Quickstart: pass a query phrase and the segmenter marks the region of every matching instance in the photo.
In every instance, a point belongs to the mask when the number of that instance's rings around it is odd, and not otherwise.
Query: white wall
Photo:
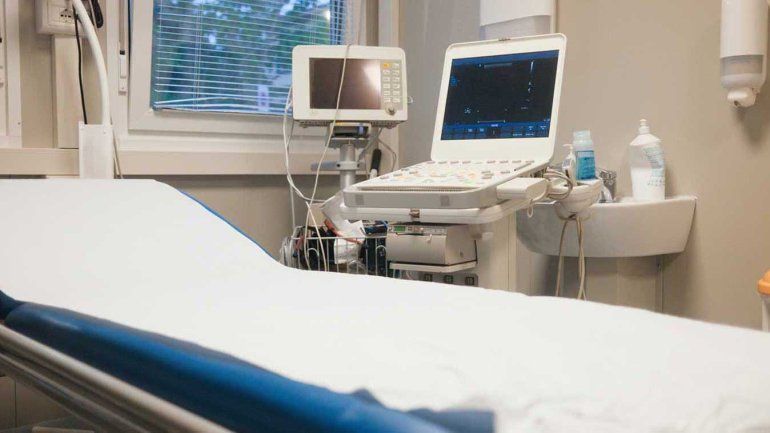
[[[400,126],[401,166],[418,163],[430,158],[430,143],[432,139],[436,106],[445,50],[449,44],[478,39],[479,6],[477,0],[470,1],[466,0],[409,0],[402,1],[401,18],[401,42],[406,52],[410,95],[414,101],[409,107],[409,121]]]

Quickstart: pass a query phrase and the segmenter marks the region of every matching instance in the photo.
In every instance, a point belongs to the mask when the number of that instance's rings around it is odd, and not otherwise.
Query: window
[[[116,89],[124,88],[114,94],[116,105],[122,112],[115,115],[116,131],[125,136],[122,141],[124,148],[175,151],[254,152],[282,152],[282,115],[291,78],[291,49],[301,43],[365,44],[378,41],[377,21],[379,5],[368,0],[131,0],[120,17],[125,25],[105,26],[110,37],[106,45],[112,78]],[[297,152],[317,152],[318,140],[326,132],[319,128],[303,128],[295,133],[292,144]],[[125,78],[118,62],[120,49],[128,52],[128,72]],[[374,26],[367,27],[367,15]]]
[[[150,105],[153,110],[176,110],[227,113],[282,114],[291,80],[291,55],[293,46],[311,44],[345,44],[348,14],[345,0],[154,0]]]

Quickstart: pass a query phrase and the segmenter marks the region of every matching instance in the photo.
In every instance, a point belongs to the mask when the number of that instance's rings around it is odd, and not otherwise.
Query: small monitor
[[[567,39],[563,35],[553,34],[532,37],[463,43],[450,46],[445,59],[431,153],[432,159],[504,159],[549,160],[553,155]]]
[[[293,90],[293,118],[304,125],[325,125],[335,120],[349,122],[365,122],[380,126],[393,126],[407,119],[407,102],[406,64],[403,49],[390,47],[344,46],[296,46],[293,52],[292,78]]]
[[[380,72],[380,61],[369,59],[348,59],[346,65],[343,59],[310,58],[310,109],[337,109],[337,97],[339,91],[340,99],[339,108],[346,110],[350,109],[365,110],[378,110],[382,108],[382,102]],[[343,66],[345,67],[345,79],[340,93],[339,85],[342,74]]]

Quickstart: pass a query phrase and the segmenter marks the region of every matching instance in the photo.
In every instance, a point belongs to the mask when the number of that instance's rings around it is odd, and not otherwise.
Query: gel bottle
[[[596,179],[596,169],[594,148],[590,130],[584,130],[573,132],[573,142],[572,144],[575,155],[576,163],[576,177],[578,181],[591,180]]]

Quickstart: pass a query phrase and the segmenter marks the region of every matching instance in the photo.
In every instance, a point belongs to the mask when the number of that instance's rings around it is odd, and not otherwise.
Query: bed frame
[[[117,431],[131,433],[181,432],[197,431],[211,433],[222,433],[231,431],[201,417],[57,351],[8,328],[3,323],[0,327],[0,370],[16,380],[39,391],[59,404],[74,415],[105,431]]]

